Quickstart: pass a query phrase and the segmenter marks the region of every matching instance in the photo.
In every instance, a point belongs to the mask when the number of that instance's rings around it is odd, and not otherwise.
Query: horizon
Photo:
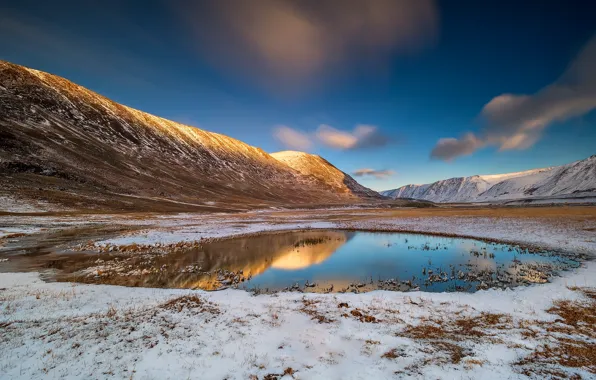
[[[432,1],[412,3],[376,1],[368,3],[386,11],[386,17],[368,15],[358,3],[346,3],[335,17],[328,16],[333,0],[308,8],[291,1],[261,2],[247,10],[238,2],[229,11],[214,3],[199,1],[188,3],[187,8],[155,0],[148,2],[140,13],[132,2],[113,4],[117,11],[108,13],[102,4],[66,1],[29,7],[27,1],[3,4],[0,29],[6,37],[0,43],[0,59],[67,78],[71,81],[129,107],[201,129],[229,136],[269,152],[296,150],[319,155],[367,187],[379,191],[455,177],[504,174],[566,164],[591,157],[596,139],[596,89],[592,67],[596,62],[596,30],[589,15],[596,11],[596,5],[578,1],[554,1],[542,7],[506,2],[452,4]],[[262,16],[272,13],[297,23],[263,22]],[[209,33],[224,30],[223,40],[205,40]],[[394,15],[408,15],[412,23],[394,22]],[[345,23],[356,13],[360,18],[358,27]],[[194,27],[210,15],[214,17],[201,30]],[[273,29],[280,39],[267,39]],[[238,49],[232,60],[228,47]]]

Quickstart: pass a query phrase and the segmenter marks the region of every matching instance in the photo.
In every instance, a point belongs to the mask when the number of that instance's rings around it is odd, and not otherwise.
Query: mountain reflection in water
[[[59,280],[134,286],[215,290],[231,287],[258,291],[295,290],[318,292],[359,292],[380,289],[388,290],[467,291],[490,288],[503,288],[524,284],[546,282],[551,275],[577,265],[576,261],[546,252],[533,253],[516,246],[484,242],[468,239],[397,233],[352,232],[333,230],[310,230],[271,233],[204,243],[196,248],[177,249],[167,252],[160,251],[127,253],[111,253],[89,256],[60,266]]]
[[[324,262],[339,248],[347,242],[354,233],[341,231],[305,231],[289,233],[270,234],[216,241],[197,248],[189,249],[160,256],[156,255],[142,255],[119,261],[121,269],[110,265],[101,272],[100,278],[76,278],[77,281],[106,283],[131,286],[182,288],[213,290],[220,288],[238,276],[237,283],[259,275],[271,268],[282,270],[291,270],[304,269]],[[61,276],[61,280],[73,280],[72,274]],[[113,275],[106,275],[106,270],[118,273]]]

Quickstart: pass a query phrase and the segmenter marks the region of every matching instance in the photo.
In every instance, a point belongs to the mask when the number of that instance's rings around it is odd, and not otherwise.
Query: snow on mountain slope
[[[408,185],[392,190],[381,192],[381,194],[392,198],[406,198],[421,199],[436,202],[486,202],[535,197],[543,197],[564,196],[574,194],[596,193],[596,154],[586,159],[561,166],[504,174],[453,178],[422,185]]]
[[[382,198],[378,193],[361,185],[350,176],[339,169],[320,156],[296,151],[283,151],[270,154],[272,157],[296,170],[304,175],[313,177],[330,187],[336,192],[347,194],[355,194],[363,197]]]
[[[360,195],[350,191],[334,191],[320,181],[304,175],[261,150],[230,137],[184,125],[124,106],[60,77],[6,62],[0,60],[0,193],[65,205],[75,208],[145,209],[176,210],[200,207],[213,208],[213,203],[233,209],[238,205],[259,207],[263,205],[318,202],[345,203],[360,200]]]

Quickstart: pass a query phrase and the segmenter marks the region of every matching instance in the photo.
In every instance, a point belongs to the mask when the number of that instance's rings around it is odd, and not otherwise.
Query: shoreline
[[[261,379],[269,375],[287,379],[356,379],[393,377],[416,378],[537,378],[578,375],[585,378],[594,376],[596,369],[589,356],[596,344],[596,334],[592,320],[595,308],[596,262],[590,260],[549,283],[506,290],[481,290],[475,293],[449,293],[403,292],[377,290],[359,294],[278,293],[254,296],[243,290],[228,289],[216,292],[180,289],[140,288],[41,281],[36,273],[0,274],[0,371],[10,378],[83,377],[106,378],[200,378]],[[592,256],[596,253],[596,241],[592,241],[596,219],[583,217],[554,223],[551,219],[522,218],[449,217],[452,223],[446,225],[443,218],[401,218],[375,213],[360,214],[355,209],[352,215],[328,213],[318,220],[302,215],[284,217],[258,214],[232,219],[222,215],[198,221],[192,216],[159,218],[148,223],[148,227],[120,239],[152,241],[222,234],[257,228],[263,233],[281,223],[285,227],[311,225],[315,223],[336,224],[321,219],[337,217],[364,227],[373,223],[396,227],[414,224],[417,234],[431,230],[439,233],[468,232],[473,240],[483,233],[487,239],[520,237],[522,245],[550,236],[543,244]],[[576,361],[568,362],[569,344],[573,344]],[[579,320],[567,320],[570,314],[582,316]],[[550,345],[549,358],[542,355]],[[120,221],[133,224],[147,221]]]

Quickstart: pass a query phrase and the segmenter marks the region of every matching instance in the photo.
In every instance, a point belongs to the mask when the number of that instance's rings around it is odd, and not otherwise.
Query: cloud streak
[[[587,44],[559,79],[532,95],[525,95],[503,94],[494,98],[483,107],[481,114],[481,120],[484,124],[484,128],[479,136],[469,132],[459,139],[451,138],[440,139],[430,154],[432,158],[449,161],[461,156],[469,155],[481,148],[487,146],[495,146],[501,151],[526,149],[534,145],[541,137],[547,127],[558,122],[563,122],[572,118],[581,116],[596,109],[596,54],[596,35]]]
[[[293,149],[304,151],[308,150],[312,147],[313,143],[310,137],[306,134],[286,126],[279,126],[274,129],[274,137],[287,147]]]
[[[345,150],[362,149],[387,145],[389,142],[389,138],[380,133],[378,127],[370,125],[357,125],[352,132],[341,131],[328,125],[323,124],[316,130],[316,136],[319,141],[325,145],[333,148]]]
[[[390,139],[379,131],[378,127],[371,125],[357,125],[352,132],[344,131],[335,128],[324,124],[319,126],[314,133],[308,133],[293,129],[286,126],[279,126],[274,129],[274,137],[287,147],[292,149],[307,150],[317,143],[339,150],[353,150],[364,149],[383,146],[390,143]]]
[[[361,168],[363,169],[358,169],[351,173],[355,176],[359,177],[372,176],[376,178],[377,179],[385,179],[390,177],[394,175],[395,173],[394,171],[390,170],[376,170],[369,168]]]
[[[480,148],[486,145],[472,133],[468,133],[459,139],[453,138],[440,138],[431,153],[431,157],[435,159],[440,159],[446,161],[450,161],[458,157],[470,155]]]
[[[196,1],[189,11],[188,1],[180,12],[186,23],[193,30],[202,53],[215,59],[215,64],[219,67],[225,64],[235,71],[249,70],[248,75],[257,74],[259,82],[270,79],[280,91],[287,86],[299,86],[314,82],[313,78],[329,70],[363,58],[384,60],[396,52],[412,50],[424,45],[435,36],[438,21],[437,8],[434,0],[327,0],[309,1],[287,0],[220,0],[205,3]]]

